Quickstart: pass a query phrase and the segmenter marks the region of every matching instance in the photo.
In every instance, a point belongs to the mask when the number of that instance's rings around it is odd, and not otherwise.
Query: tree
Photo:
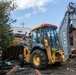
[[[15,20],[11,19],[10,17],[11,13],[16,7],[17,6],[13,4],[12,1],[0,1],[0,47],[2,48],[3,52],[10,46],[13,40],[13,37],[11,28],[11,24],[17,20]]]

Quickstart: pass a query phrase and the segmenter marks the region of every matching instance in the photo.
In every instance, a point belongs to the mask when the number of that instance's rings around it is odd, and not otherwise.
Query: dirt
[[[19,69],[16,69],[18,70],[13,73],[9,75],[76,75],[76,58],[73,59],[70,59],[70,60],[66,62],[61,64],[60,66],[54,65],[49,65],[51,64],[47,65],[47,67],[46,68],[42,70],[38,70],[39,73],[37,73],[35,69],[29,64],[25,64],[25,66],[23,68],[19,67]]]
[[[0,69],[0,75],[76,75],[76,58],[75,58],[68,60],[68,61],[61,64],[60,66],[56,65],[52,65],[48,64],[46,68],[42,70],[38,70],[32,67],[31,64],[25,64],[25,66],[24,67],[20,67],[19,64],[19,62],[18,61],[14,61],[12,62],[12,66],[8,66],[4,64],[4,66],[3,64],[1,68]],[[1,72],[2,72],[2,73],[1,74]]]

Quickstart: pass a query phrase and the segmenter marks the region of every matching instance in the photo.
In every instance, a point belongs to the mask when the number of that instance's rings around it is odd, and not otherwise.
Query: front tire
[[[34,68],[41,69],[46,67],[47,63],[48,62],[46,53],[38,49],[36,50],[34,50],[31,55],[32,55],[31,60],[31,62]]]

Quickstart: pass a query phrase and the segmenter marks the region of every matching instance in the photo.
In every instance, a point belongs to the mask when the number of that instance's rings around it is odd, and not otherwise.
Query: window
[[[41,40],[40,36],[41,38],[40,34],[40,30],[38,29],[32,31],[32,36],[31,40],[33,45],[35,45],[41,42],[40,40]]]
[[[48,41],[50,45],[54,48],[58,47],[57,46],[57,42],[58,42],[57,36],[56,29],[51,27],[45,27],[44,29],[43,27],[44,34],[44,38],[50,40]]]

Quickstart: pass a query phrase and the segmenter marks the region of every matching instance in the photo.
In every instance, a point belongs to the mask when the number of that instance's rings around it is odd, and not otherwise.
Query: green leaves
[[[11,28],[11,24],[14,22],[15,22],[17,21],[10,18],[11,12],[15,9],[15,5],[13,3],[13,6],[11,1],[6,2],[0,1],[0,48],[1,46],[3,51],[4,51],[9,47],[12,42],[14,37],[13,36]]]

